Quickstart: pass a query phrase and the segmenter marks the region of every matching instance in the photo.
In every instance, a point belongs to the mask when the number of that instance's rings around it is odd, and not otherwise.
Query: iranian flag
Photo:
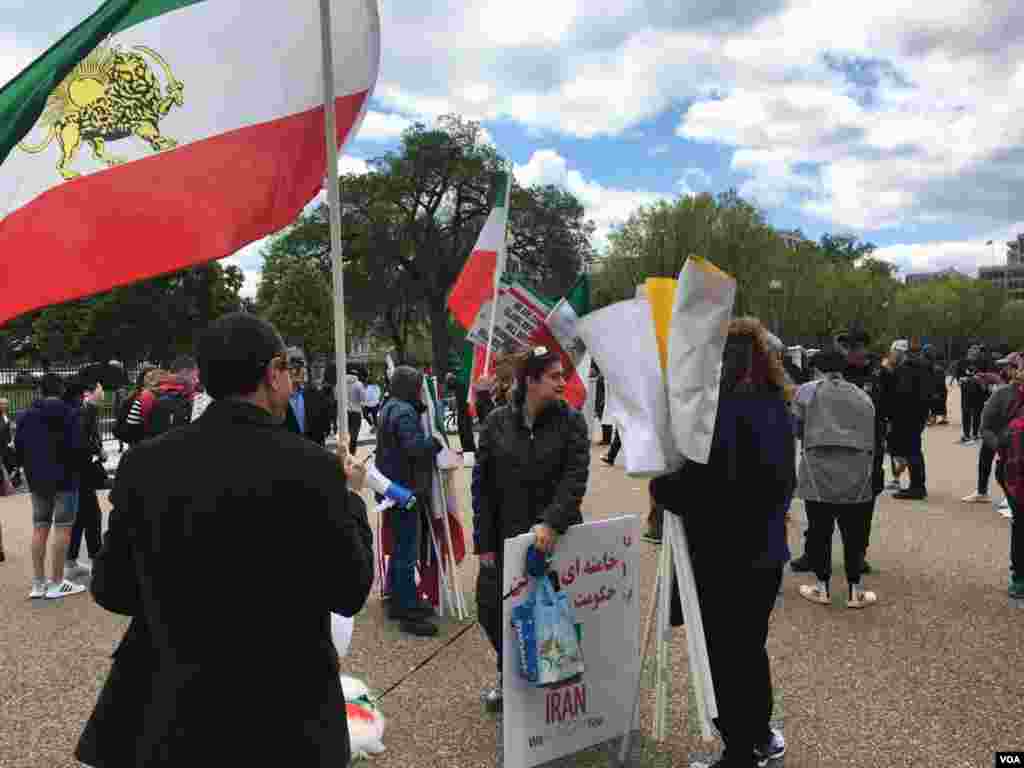
[[[228,256],[249,243],[286,226],[321,189],[325,179],[326,153],[320,0],[256,3],[251,0],[108,0],[0,89],[0,286],[0,324],[24,312]],[[331,0],[337,146],[355,134],[377,77],[380,36],[376,0]]]
[[[500,172],[495,181],[495,201],[472,251],[449,294],[448,307],[452,314],[467,331],[472,328],[482,307],[494,298],[500,277],[505,268],[506,236],[511,180],[508,172]]]
[[[587,382],[591,361],[585,345],[578,332],[578,325],[581,318],[590,312],[590,287],[588,275],[584,274],[577,281],[567,294],[552,309],[545,321],[531,336],[531,344],[545,346],[560,353],[566,377],[565,399],[576,409],[582,409],[587,399]]]

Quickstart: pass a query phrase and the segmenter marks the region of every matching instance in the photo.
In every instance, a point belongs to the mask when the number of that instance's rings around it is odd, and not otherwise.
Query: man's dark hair
[[[198,367],[196,359],[188,355],[180,355],[174,359],[171,365],[170,371],[175,374],[194,369]]]
[[[41,378],[39,384],[39,389],[43,397],[62,397],[64,390],[64,382],[56,374],[50,373],[46,373]]]
[[[226,315],[215,321],[202,335],[198,344],[198,364],[201,380],[210,396],[216,399],[253,394],[258,387],[267,365],[275,356],[285,356],[285,345],[280,335],[271,324],[251,314],[238,312]]]

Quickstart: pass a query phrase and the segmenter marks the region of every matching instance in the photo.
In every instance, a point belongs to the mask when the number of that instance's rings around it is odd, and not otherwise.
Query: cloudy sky
[[[637,206],[688,192],[720,192],[732,187],[761,206],[774,227],[800,228],[814,240],[827,232],[851,233],[872,242],[905,273],[954,266],[969,273],[1003,258],[1002,243],[1024,229],[1024,150],[1024,4],[1008,0],[723,0],[714,3],[691,0],[386,0],[381,4],[383,63],[370,114],[344,160],[346,170],[365,169],[365,160],[394,147],[401,130],[411,123],[452,111],[481,121],[498,149],[515,163],[519,183],[558,183],[578,195],[599,228],[598,242]],[[98,5],[98,0],[61,0],[59,13],[31,0],[0,0],[0,18],[19,18],[18,29],[0,27],[0,82],[6,81],[36,51]],[[247,291],[254,291],[260,263],[252,246],[232,259],[247,271]]]

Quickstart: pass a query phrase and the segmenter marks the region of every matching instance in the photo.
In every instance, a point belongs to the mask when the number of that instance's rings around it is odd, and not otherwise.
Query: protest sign
[[[623,736],[631,725],[632,692],[636,689],[639,672],[639,588],[637,548],[639,541],[639,519],[634,515],[571,527],[559,540],[550,568],[556,572],[561,590],[569,595],[583,649],[584,671],[580,680],[558,687],[539,688],[529,685],[519,673],[518,641],[511,624],[512,610],[526,599],[534,583],[525,573],[526,550],[535,538],[531,533],[505,541],[503,594],[512,594],[504,601],[503,676],[503,768],[529,768]]]
[[[510,352],[528,345],[530,336],[542,325],[553,306],[551,302],[539,296],[521,284],[502,275],[498,292],[498,307],[494,332],[494,351]],[[477,346],[487,347],[488,341],[488,324],[492,299],[483,305],[467,335],[467,339]]]

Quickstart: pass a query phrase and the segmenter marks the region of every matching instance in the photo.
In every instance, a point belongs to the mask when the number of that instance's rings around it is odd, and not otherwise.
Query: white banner
[[[498,294],[498,307],[494,335],[494,351],[509,352],[526,346],[531,335],[544,322],[552,307],[550,303],[524,286],[502,276]],[[488,341],[488,323],[490,318],[492,299],[481,306],[474,324],[467,334],[467,339],[477,346],[487,347]]]
[[[519,671],[518,641],[511,624],[512,610],[528,596],[533,583],[525,574],[526,550],[535,538],[530,533],[505,541],[503,595],[515,590],[503,603],[504,655],[503,747],[505,768],[530,768],[618,737],[630,729],[631,709],[639,673],[639,588],[637,547],[639,540],[639,518],[633,515],[571,527],[558,541],[552,567],[558,574],[562,591],[569,595],[581,635],[585,670],[580,681],[560,687],[536,688],[525,682]]]

